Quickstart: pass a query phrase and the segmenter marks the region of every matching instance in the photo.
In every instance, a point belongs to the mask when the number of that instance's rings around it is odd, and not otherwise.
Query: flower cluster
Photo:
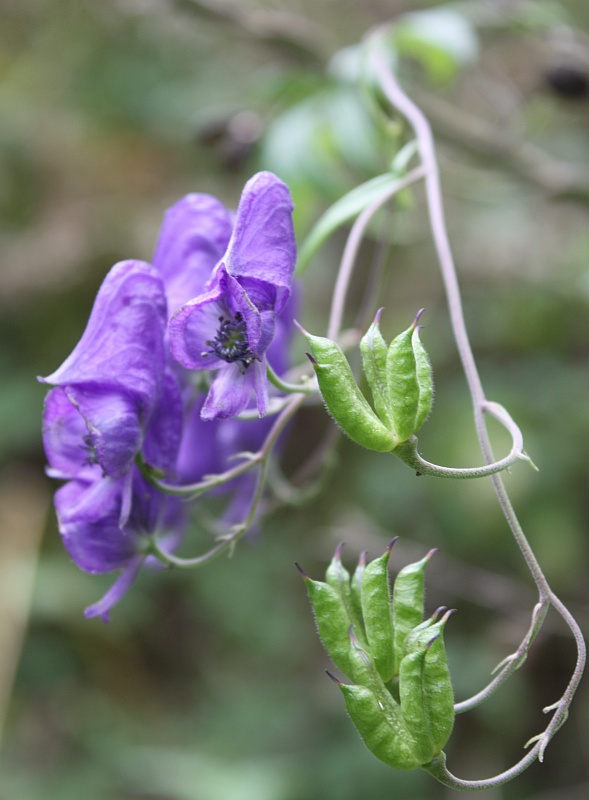
[[[267,357],[278,372],[286,370],[288,337],[292,314],[287,310],[296,255],[290,191],[275,175],[262,171],[246,184],[236,213],[227,209],[215,197],[199,194],[187,195],[166,213],[152,262],[124,261],[114,266],[101,285],[86,329],[78,345],[59,368],[41,381],[53,386],[46,397],[44,413],[44,442],[50,476],[66,481],[54,496],[58,522],[65,546],[75,563],[86,572],[99,573],[123,569],[115,584],[100,601],[86,610],[86,616],[108,618],[109,609],[123,596],[149,555],[154,537],[170,552],[179,544],[187,524],[187,506],[177,497],[164,493],[146,480],[138,465],[139,460],[168,482],[179,484],[201,480],[204,475],[222,471],[231,453],[258,448],[269,427],[266,420],[244,422],[234,418],[242,411],[254,407],[263,418],[268,408]],[[243,502],[238,491],[234,501],[234,514]]]

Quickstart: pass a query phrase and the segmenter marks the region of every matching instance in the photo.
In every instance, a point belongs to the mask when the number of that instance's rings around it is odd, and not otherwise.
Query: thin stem
[[[341,329],[346,298],[358,252],[361,243],[367,226],[376,212],[396,194],[424,177],[425,173],[424,167],[419,166],[393,184],[388,191],[366,208],[357,218],[348,237],[340,265],[333,296],[327,332],[327,338],[337,340]]]
[[[139,455],[137,465],[143,476],[149,483],[164,493],[170,495],[192,499],[209,490],[228,482],[250,470],[262,461],[259,453],[239,453],[233,457],[245,458],[244,462],[230,469],[223,473],[205,476],[202,480],[193,484],[177,485],[162,480],[154,474]]]
[[[515,652],[507,657],[497,666],[493,672],[500,670],[489,684],[477,693],[469,698],[454,705],[455,714],[463,713],[476,707],[482,703],[518,669],[525,661],[530,648],[541,628],[550,607],[550,603],[546,597],[543,602],[537,603],[533,610],[531,623],[527,633]]]
[[[445,222],[439,174],[431,128],[423,113],[399,87],[374,35],[372,40],[376,46],[371,48],[370,57],[382,89],[390,103],[407,119],[414,131],[419,144],[419,151],[425,174],[425,186],[431,229],[445,287],[452,326],[457,347],[462,363],[472,400],[477,435],[485,460],[489,463],[495,461],[483,413],[488,405],[476,365],[465,324],[459,287]],[[472,789],[486,788],[503,783],[520,773],[537,757],[542,760],[545,747],[565,718],[584,669],[586,658],[586,647],[580,628],[568,610],[553,593],[525,536],[500,475],[493,475],[491,479],[501,508],[539,592],[539,605],[547,609],[549,603],[553,605],[568,626],[574,636],[577,648],[577,661],[572,676],[560,701],[556,704],[553,718],[530,753],[510,770],[484,782],[463,782],[446,772],[444,765],[440,780],[453,788]],[[529,644],[529,630],[520,647],[527,648]],[[530,629],[536,636],[535,619]]]
[[[429,764],[422,767],[444,785],[455,790],[468,791],[478,791],[505,784],[522,773],[538,758],[540,747],[537,743],[522,759],[509,769],[488,779],[470,781],[457,778],[446,769],[446,757],[443,752]]]
[[[523,437],[519,428],[505,409],[497,403],[486,402],[484,409],[493,415],[510,433],[512,437],[512,447],[510,453],[504,458],[481,467],[469,468],[453,468],[436,465],[422,458],[417,450],[417,437],[413,436],[409,441],[396,447],[393,453],[399,457],[420,475],[424,474],[437,477],[459,479],[470,479],[479,478],[494,474],[510,467],[519,459],[530,461],[523,451]]]
[[[232,549],[244,535],[254,521],[259,504],[261,500],[266,479],[270,455],[279,437],[290,420],[305,400],[305,395],[301,393],[293,396],[289,401],[287,406],[273,425],[259,451],[251,456],[251,462],[261,465],[247,516],[242,522],[232,527],[228,533],[222,537],[218,543],[203,555],[189,559],[180,557],[162,550],[158,542],[153,540],[148,551],[163,563],[173,567],[189,569],[199,567],[215,558],[227,549]]]

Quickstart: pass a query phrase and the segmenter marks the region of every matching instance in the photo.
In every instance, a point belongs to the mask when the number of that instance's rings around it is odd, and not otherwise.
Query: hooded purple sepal
[[[173,314],[181,305],[203,292],[214,267],[222,257],[229,242],[232,230],[232,216],[219,200],[207,194],[189,194],[169,209],[165,214],[152,262],[160,274],[166,288],[169,314]]]
[[[141,261],[125,261],[114,266],[108,274],[99,291],[86,329],[78,345],[58,370],[40,381],[64,388],[68,399],[84,419],[87,430],[85,441],[106,475],[117,477],[127,470],[141,446],[146,427],[161,392],[165,363],[164,336],[167,317],[166,302],[162,281],[153,267]]]
[[[296,247],[292,217],[293,205],[289,189],[277,176],[269,172],[259,172],[245,184],[237,211],[233,233],[223,260],[229,273],[237,278],[254,278],[277,288],[277,298],[274,310],[279,314],[288,300],[296,259]]]
[[[260,416],[266,414],[268,398],[265,353],[274,338],[276,318],[288,300],[296,256],[296,250],[292,220],[292,203],[287,186],[270,172],[256,174],[245,186],[236,216],[235,226],[227,251],[215,269],[206,291],[181,306],[172,317],[168,325],[170,347],[173,357],[187,369],[218,371],[202,409],[202,418],[206,420],[225,419],[235,416],[248,407],[253,396]]]

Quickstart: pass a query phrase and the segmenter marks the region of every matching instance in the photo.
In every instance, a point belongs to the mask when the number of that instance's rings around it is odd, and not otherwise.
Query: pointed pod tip
[[[327,675],[332,681],[334,683],[338,686],[343,686],[343,683],[337,678],[328,670],[324,670]]]
[[[391,552],[395,543],[399,540],[399,536],[394,536],[387,546],[386,551],[384,551],[390,555]]]
[[[306,355],[314,368],[318,368],[320,366],[319,365],[315,358],[308,352],[305,352]]]
[[[431,619],[432,623],[436,622],[439,616],[446,611],[447,611],[447,607],[445,606],[440,606],[435,610],[430,619]]]
[[[380,307],[377,311],[374,318],[373,324],[378,325],[379,325],[381,315],[384,310],[384,307]]]
[[[366,567],[367,550],[363,550],[359,555],[358,562],[358,566],[362,567]]]
[[[411,328],[415,329],[418,325],[419,320],[425,310],[425,308],[421,308],[417,313],[412,323]]]
[[[296,320],[293,320],[294,325],[296,326],[303,335],[308,336],[309,332],[295,319]]]
[[[295,562],[295,565],[300,574],[303,578],[305,580],[309,580],[310,578],[309,577],[303,569],[298,562]]]
[[[341,555],[343,548],[345,544],[346,543],[342,542],[337,545],[335,550],[334,553],[333,560],[340,561],[341,561]]]
[[[428,551],[428,552],[424,557],[424,562],[425,560],[427,564],[431,558],[432,558],[434,554],[438,552],[439,548],[433,548]]]
[[[445,613],[441,620],[441,625],[445,625],[448,620],[453,614],[457,612],[457,609],[448,609]]]

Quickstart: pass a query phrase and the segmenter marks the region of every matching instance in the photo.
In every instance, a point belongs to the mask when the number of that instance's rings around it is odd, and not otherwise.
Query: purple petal
[[[225,419],[235,416],[248,406],[255,384],[253,368],[257,362],[249,366],[244,372],[237,363],[225,364],[219,371],[209,391],[201,412],[201,419],[206,420]]]
[[[164,470],[171,470],[175,464],[182,434],[182,424],[183,416],[182,399],[178,383],[172,372],[168,371],[165,376],[163,388],[151,418],[145,438],[142,451],[146,462],[152,466]]]
[[[76,348],[56,372],[41,380],[47,383],[63,386],[93,383],[119,388],[138,398],[141,406],[151,408],[160,386],[154,386],[157,376],[162,370],[164,359],[163,335],[166,322],[166,303],[162,282],[153,268],[144,262],[126,261],[114,266],[107,275],[99,291],[86,329]]]
[[[87,619],[100,616],[103,622],[108,623],[110,609],[119,602],[129,589],[135,580],[145,560],[145,556],[137,556],[129,562],[127,566],[101,600],[85,609],[84,615]]]
[[[269,172],[260,172],[252,177],[244,188],[236,215],[235,227],[228,246],[224,261],[230,274],[237,278],[251,277],[275,286],[277,290],[276,313],[280,312],[288,299],[296,258],[296,246],[292,221],[293,204],[288,187],[276,176]]]
[[[70,481],[58,490],[55,495],[55,505],[58,518],[58,525],[66,549],[78,567],[87,572],[94,573],[108,572],[124,566],[136,555],[139,544],[139,535],[130,529],[121,530],[120,521],[125,483],[122,479],[114,480],[107,477],[96,480],[92,483],[76,480]]]
[[[230,425],[231,421],[224,423],[218,423],[206,422],[201,419],[201,411],[204,399],[204,395],[193,407],[184,425],[182,439],[177,462],[177,475],[180,483],[194,483],[202,479],[204,475],[218,473],[227,468],[226,461],[227,454],[219,441],[219,433],[223,426]]]
[[[253,373],[252,378],[256,400],[257,407],[260,417],[266,416],[268,402],[268,386],[266,372],[266,360],[259,362],[255,362],[249,366],[249,370]]]
[[[219,325],[219,319],[227,314],[227,308],[223,300],[225,292],[224,287],[217,283],[210,291],[195,298],[181,307],[170,320],[168,328],[170,349],[173,357],[187,369],[217,369],[226,363],[207,352],[209,348],[206,342],[213,338]]]
[[[64,389],[57,387],[49,391],[45,399],[43,415],[43,443],[50,468],[48,472],[52,477],[64,479],[80,477],[82,472],[87,473],[88,479],[92,479],[98,468],[91,464],[92,453],[89,442],[85,442],[88,430],[81,415],[71,403]]]
[[[232,229],[232,216],[216,198],[203,194],[189,194],[166,211],[153,258],[153,264],[162,276],[166,291],[170,315],[190,299],[202,294],[216,264],[222,257],[230,238]]]
[[[220,285],[226,287],[227,302],[234,317],[237,312],[242,314],[245,322],[249,347],[255,355],[258,355],[261,335],[262,334],[261,325],[260,314],[257,308],[242,285],[226,271],[222,264],[219,273]]]
[[[135,399],[123,393],[92,385],[66,387],[65,392],[69,400],[86,423],[88,434],[79,442],[85,441],[89,444],[92,454],[107,475],[116,478],[123,474],[129,467],[141,447],[143,433],[139,410]]]

